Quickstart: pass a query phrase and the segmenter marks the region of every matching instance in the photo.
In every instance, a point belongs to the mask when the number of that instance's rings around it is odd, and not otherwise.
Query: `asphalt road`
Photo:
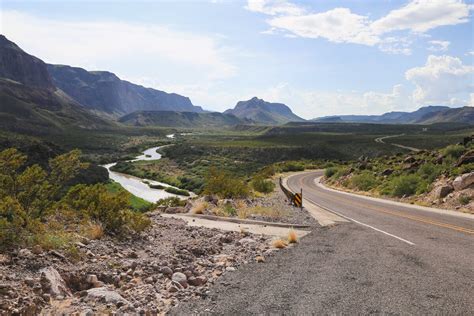
[[[201,314],[236,315],[282,315],[337,314],[349,315],[360,314],[411,314],[474,315],[474,219],[424,211],[408,206],[400,206],[366,199],[328,190],[316,185],[314,180],[322,173],[314,172],[292,176],[287,183],[295,192],[303,187],[303,196],[351,221],[331,227],[317,227],[295,247],[283,250],[262,264],[248,264],[231,273],[227,273],[212,290],[206,299],[193,300],[179,306],[170,313],[178,315]]]

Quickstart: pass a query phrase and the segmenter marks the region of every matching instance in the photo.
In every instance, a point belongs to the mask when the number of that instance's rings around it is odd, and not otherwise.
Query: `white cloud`
[[[391,11],[385,16],[374,21],[369,19],[368,15],[360,15],[352,12],[347,8],[336,8],[323,12],[310,12],[295,4],[285,1],[248,0],[247,8],[252,11],[263,13],[273,17],[266,21],[272,28],[264,34],[277,34],[278,29],[297,36],[307,38],[323,38],[335,43],[352,43],[372,46],[377,45],[380,50],[388,53],[410,55],[412,41],[407,41],[405,37],[387,36],[387,33],[395,31],[410,31],[412,36],[424,37],[423,33],[437,27],[458,24],[468,22],[471,6],[459,0],[413,0],[403,7]],[[430,50],[446,50],[449,43],[442,41],[432,41]]]
[[[302,15],[296,16],[290,15],[272,18],[268,22],[272,27],[286,30],[301,37],[312,38],[325,38],[332,42],[341,43],[354,43],[368,45],[373,45],[378,42],[378,38],[372,35],[368,29],[368,20],[366,17],[352,13],[348,8],[337,8],[321,13]]]
[[[392,11],[387,15],[375,21],[371,26],[372,29],[375,33],[380,34],[396,30],[409,30],[422,33],[434,28],[442,26],[464,23],[469,21],[469,5],[457,0],[413,0],[404,7]]]
[[[302,14],[305,12],[304,8],[300,7],[285,0],[248,0],[247,5],[245,8],[250,11],[261,13],[268,15],[278,15],[282,14],[289,15],[297,15]]]
[[[450,44],[450,42],[448,41],[433,40],[428,42],[432,45],[427,48],[427,49],[431,51],[437,52],[438,51],[447,51]]]
[[[452,98],[456,98],[460,95],[464,95],[470,92],[474,91],[474,67],[469,65],[464,65],[459,58],[448,56],[438,56],[430,55],[427,60],[424,66],[412,68],[406,71],[405,75],[406,79],[412,82],[416,87],[413,93],[413,97],[416,102],[420,104],[448,104]]]
[[[50,63],[60,63],[95,69],[100,68],[110,70],[126,76],[132,76],[133,69],[141,69],[150,75],[154,73],[159,76],[173,76],[172,69],[179,69],[188,72],[190,77],[195,77],[198,73],[200,77],[210,80],[231,77],[236,73],[237,68],[226,59],[227,48],[220,44],[221,38],[174,30],[166,26],[107,21],[98,22],[92,21],[71,22],[67,21],[46,19],[15,11],[2,11],[2,33],[15,42],[26,51]],[[167,67],[171,70],[167,73],[163,73]]]

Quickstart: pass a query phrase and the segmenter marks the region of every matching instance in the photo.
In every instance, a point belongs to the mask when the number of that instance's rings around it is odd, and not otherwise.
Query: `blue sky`
[[[269,101],[286,103],[298,114],[306,118],[337,114],[376,114],[396,110],[413,110],[423,105],[436,104],[455,106],[474,106],[473,28],[472,15],[474,6],[472,1],[442,0],[392,1],[296,1],[274,0],[223,1],[14,1],[2,0],[1,5],[1,32],[28,52],[50,63],[67,64],[93,70],[109,70],[123,79],[169,92],[176,92],[190,97],[194,104],[221,111],[234,106],[237,101],[257,96]]]

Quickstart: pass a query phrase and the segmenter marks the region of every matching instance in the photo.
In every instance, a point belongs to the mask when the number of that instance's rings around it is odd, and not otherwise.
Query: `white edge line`
[[[415,245],[415,243],[414,243],[402,238],[390,233],[386,232],[382,230],[367,224],[361,222],[347,216],[343,215],[338,212],[331,210],[326,207],[324,207],[313,201],[311,199],[305,198],[306,199],[317,206],[321,207],[322,208],[339,216],[349,220],[360,225],[367,227],[384,234],[397,239],[410,245]]]

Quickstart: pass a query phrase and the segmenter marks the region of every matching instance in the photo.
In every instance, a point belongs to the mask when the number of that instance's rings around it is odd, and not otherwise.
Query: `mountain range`
[[[446,106],[426,106],[412,112],[390,112],[379,115],[349,115],[329,116],[312,119],[313,122],[337,122],[341,123],[345,122],[356,123],[367,123],[390,124],[428,124],[444,122],[474,123],[474,107],[451,108]]]
[[[231,114],[237,117],[268,125],[276,125],[291,122],[300,122],[305,120],[295,115],[289,107],[281,103],[271,103],[255,97],[246,101],[239,101],[236,105],[234,109],[225,110],[224,114]]]
[[[4,36],[0,34],[0,121],[2,129],[31,132],[36,134],[45,133],[49,130],[62,130],[72,127],[93,129],[122,126],[122,125],[209,128],[242,125],[279,125],[291,122],[306,122],[302,118],[294,114],[287,105],[280,103],[271,103],[255,97],[245,101],[239,101],[234,108],[221,113],[204,111],[201,107],[194,105],[188,97],[141,86],[121,79],[111,72],[103,71],[90,71],[72,66],[46,64],[40,59],[27,53]],[[439,106],[428,106],[413,112],[391,112],[380,115],[349,115],[322,117],[311,120],[317,122],[352,122],[390,124],[428,124],[440,122],[455,122],[474,123],[474,107],[454,108]]]

